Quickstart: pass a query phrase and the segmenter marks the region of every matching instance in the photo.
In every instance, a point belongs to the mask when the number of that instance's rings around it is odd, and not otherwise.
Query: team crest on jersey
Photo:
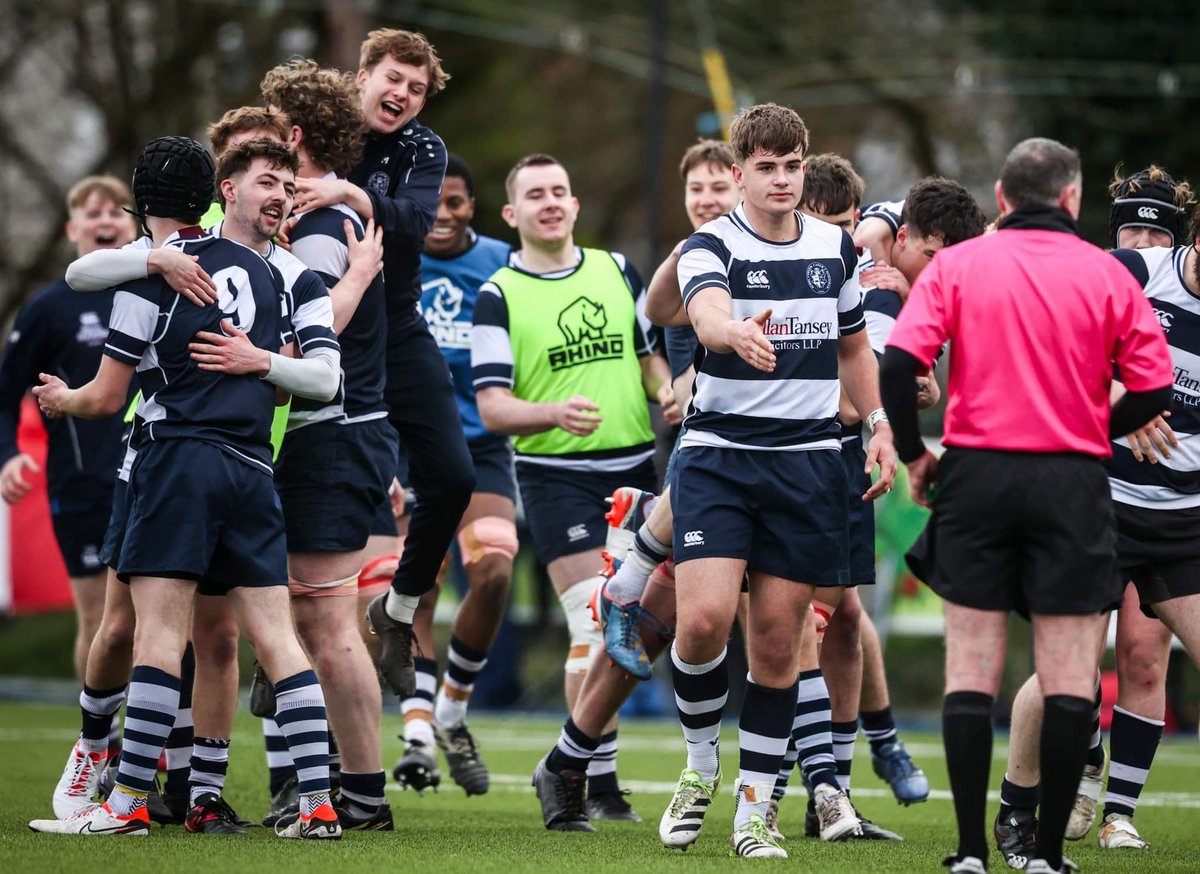
[[[97,312],[85,312],[80,314],[79,321],[79,327],[76,334],[76,339],[78,343],[89,346],[102,345],[106,340],[108,333],[107,327],[102,322]]]
[[[433,292],[428,305],[424,307],[424,314],[436,342],[441,348],[470,349],[471,327],[471,320],[460,320],[464,299],[464,292],[444,276],[422,284],[422,297],[427,298]]]
[[[388,173],[381,171],[376,171],[369,176],[367,181],[366,188],[382,196],[386,196],[390,181]]]
[[[605,334],[608,322],[604,306],[581,295],[558,314],[557,323],[565,342],[548,350],[550,369],[555,371],[596,361],[619,359],[623,357],[625,338],[620,334]]]
[[[832,288],[832,278],[829,270],[824,263],[814,262],[807,267],[806,274],[806,280],[811,290],[817,294],[825,294]]]

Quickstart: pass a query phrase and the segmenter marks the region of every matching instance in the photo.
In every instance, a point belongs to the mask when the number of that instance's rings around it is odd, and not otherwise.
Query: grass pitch
[[[558,735],[559,720],[524,716],[478,718],[471,723],[493,776],[487,796],[468,798],[446,776],[440,792],[419,796],[388,787],[397,825],[394,833],[350,833],[340,842],[310,844],[277,839],[268,829],[256,829],[243,839],[187,835],[181,827],[154,828],[149,838],[93,838],[32,834],[26,821],[50,815],[49,797],[77,730],[78,711],[71,707],[5,703],[0,706],[0,859],[7,874],[18,872],[259,872],[277,874],[392,871],[405,868],[431,872],[504,872],[543,870],[567,872],[713,871],[760,863],[730,859],[728,845],[733,802],[727,784],[715,803],[700,841],[686,854],[664,850],[657,839],[657,823],[684,760],[679,728],[670,723],[630,723],[621,728],[620,774],[646,824],[600,824],[598,835],[547,833],[528,782],[534,766]],[[780,818],[790,858],[769,863],[798,873],[939,871],[941,858],[955,847],[954,819],[938,736],[906,732],[904,738],[935,789],[929,802],[904,809],[871,771],[866,742],[860,739],[854,769],[854,798],[862,814],[907,837],[904,843],[855,842],[832,845],[802,838],[804,804],[797,795],[784,800]],[[1194,740],[1168,740],[1161,746],[1136,818],[1140,829],[1153,845],[1149,852],[1098,850],[1094,832],[1066,851],[1086,871],[1141,872],[1200,872],[1200,753]],[[256,721],[239,715],[232,748],[227,798],[246,819],[260,818],[267,805],[265,761]],[[725,774],[736,774],[736,726],[725,728]],[[1003,771],[1004,738],[998,738],[992,772],[995,785]],[[384,761],[388,770],[400,754],[399,740],[385,740]],[[399,718],[393,714],[384,716],[388,731],[398,730]],[[992,871],[1008,870],[995,852],[990,858]],[[994,795],[988,810],[994,816],[997,802]]]

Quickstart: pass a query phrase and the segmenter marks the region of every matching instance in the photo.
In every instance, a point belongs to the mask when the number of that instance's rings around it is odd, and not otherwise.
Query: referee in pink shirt
[[[922,273],[894,326],[881,367],[882,392],[900,457],[907,465],[914,500],[934,507],[929,530],[937,552],[928,583],[945,600],[946,678],[942,731],[959,829],[959,850],[948,862],[957,874],[986,872],[986,797],[992,753],[992,707],[1004,667],[1008,612],[1015,609],[1032,616],[1036,669],[1046,701],[1041,744],[1041,809],[1035,856],[1026,871],[1065,871],[1061,845],[1089,743],[1095,679],[1108,611],[1121,602],[1111,495],[1101,459],[1110,455],[1109,439],[1138,429],[1169,405],[1173,371],[1162,328],[1142,291],[1119,261],[1078,237],[1081,176],[1078,153],[1050,139],[1029,139],[1010,152],[995,188],[1001,215],[998,232],[945,248]],[[923,445],[918,428],[915,383],[948,340],[951,346],[943,457],[939,460]],[[1128,391],[1110,410],[1109,394],[1115,366]]]

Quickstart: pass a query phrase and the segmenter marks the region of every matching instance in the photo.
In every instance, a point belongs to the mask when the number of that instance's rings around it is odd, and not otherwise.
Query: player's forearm
[[[839,341],[838,351],[839,363],[839,378],[843,389],[853,409],[857,412],[859,421],[865,420],[870,413],[882,406],[879,384],[879,371],[876,356],[866,341],[864,332],[852,336],[857,342],[846,343],[847,337]]]
[[[483,423],[487,429],[494,432],[511,436],[527,436],[544,432],[556,427],[555,404],[530,402],[505,393],[498,394],[494,396],[482,398],[477,394],[478,405]]]
[[[340,351],[327,347],[319,347],[300,359],[296,359],[274,353],[269,353],[269,370],[262,378],[290,394],[325,402],[332,400],[340,386]]]
[[[151,249],[114,249],[94,251],[75,260],[67,268],[65,279],[72,290],[84,292],[104,290],[121,283],[145,278],[150,275]]]
[[[659,354],[652,354],[640,358],[639,363],[641,367],[643,388],[647,398],[657,404],[662,386],[670,382],[670,368],[665,358]]]
[[[662,327],[675,326],[682,326],[690,324],[680,293],[677,274],[678,256],[672,253],[656,270],[647,289],[646,304],[646,316],[655,324]]]
[[[351,268],[329,291],[333,312],[333,330],[339,336],[352,319],[364,295],[374,278],[366,276],[362,273]]]
[[[343,202],[366,221],[375,217],[375,207],[371,198],[364,189],[346,181]]]
[[[60,412],[64,415],[87,419],[95,419],[108,417],[120,411],[124,404],[125,398],[124,394],[119,395],[104,391],[94,380],[77,389],[66,392],[59,406]]]
[[[689,309],[689,314],[698,339],[705,348],[715,353],[727,353],[733,350],[729,337],[732,323],[731,311],[720,306],[712,304],[703,304]]]

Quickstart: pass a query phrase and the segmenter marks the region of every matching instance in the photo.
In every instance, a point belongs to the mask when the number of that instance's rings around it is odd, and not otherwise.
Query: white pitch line
[[[1139,806],[1200,809],[1200,793],[1172,792],[1151,792],[1140,795]],[[489,776],[493,787],[516,794],[532,794],[531,775],[503,774],[494,773]],[[630,780],[621,778],[621,787],[637,793],[652,795],[672,795],[677,784],[663,781]],[[873,788],[854,788],[853,793],[856,798],[876,798],[893,799],[891,790]],[[929,799],[936,801],[953,801],[950,790],[931,790]],[[988,792],[989,801],[998,802],[1000,797],[999,791]],[[407,791],[394,784],[389,784],[388,790],[398,792]]]

